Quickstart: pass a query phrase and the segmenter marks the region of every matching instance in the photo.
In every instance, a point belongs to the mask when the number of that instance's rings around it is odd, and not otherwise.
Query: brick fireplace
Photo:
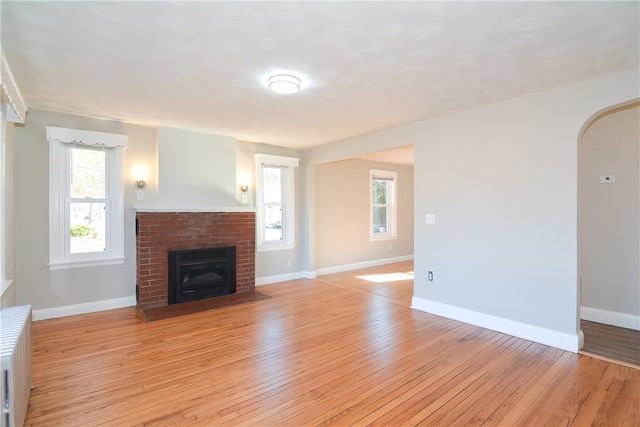
[[[168,305],[169,280],[168,265],[169,251],[175,251],[232,246],[236,246],[236,292],[255,290],[255,211],[227,212],[158,212],[138,210],[136,218],[136,273],[138,306],[143,309]]]

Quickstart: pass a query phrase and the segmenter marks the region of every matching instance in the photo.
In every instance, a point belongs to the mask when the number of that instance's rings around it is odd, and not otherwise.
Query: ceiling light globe
[[[292,94],[298,92],[300,89],[300,79],[294,76],[286,74],[277,74],[269,78],[269,88],[273,91],[280,94]]]

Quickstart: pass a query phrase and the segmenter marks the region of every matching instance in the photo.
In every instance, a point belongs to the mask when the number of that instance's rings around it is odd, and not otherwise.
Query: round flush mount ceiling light
[[[297,92],[300,90],[300,86],[301,80],[293,75],[287,74],[277,74],[270,77],[268,81],[268,85],[271,90],[277,93],[282,94],[292,94]]]

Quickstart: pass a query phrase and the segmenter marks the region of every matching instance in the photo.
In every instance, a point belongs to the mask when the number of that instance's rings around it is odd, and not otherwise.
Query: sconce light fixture
[[[138,189],[142,189],[146,187],[147,170],[146,167],[142,166],[135,166],[133,172],[133,176],[135,180],[134,186]]]
[[[249,189],[249,184],[251,181],[251,177],[249,173],[247,172],[241,172],[239,175],[238,180],[240,191],[242,192],[241,197],[242,204],[243,203],[248,203],[248,195],[247,193]]]

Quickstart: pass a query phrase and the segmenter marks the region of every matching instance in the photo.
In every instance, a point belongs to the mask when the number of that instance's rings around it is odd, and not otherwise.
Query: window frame
[[[378,169],[370,169],[369,180],[369,214],[370,218],[369,233],[370,241],[397,239],[397,171],[384,170]],[[374,205],[373,188],[374,181],[387,181],[392,183],[391,188],[387,188],[386,205]],[[384,232],[374,232],[374,216],[373,212],[375,207],[387,206],[388,218],[387,230]]]
[[[124,150],[129,137],[125,135],[45,126],[49,145],[49,182],[49,270],[55,270],[118,264],[124,263],[124,197],[123,176]],[[71,171],[71,148],[84,148],[90,149],[103,148],[106,154],[106,210],[105,214],[106,220],[105,228],[106,250],[101,252],[70,253],[70,207],[75,199],[71,199],[69,194]]]
[[[295,168],[299,166],[299,158],[264,154],[255,154],[256,178],[256,205],[257,209],[256,222],[256,251],[265,251],[290,249],[295,247],[295,200],[294,196],[295,180]],[[281,169],[282,198],[281,202],[282,208],[282,227],[283,239],[275,241],[265,241],[265,205],[270,204],[264,202],[264,169],[268,167],[276,167]]]

